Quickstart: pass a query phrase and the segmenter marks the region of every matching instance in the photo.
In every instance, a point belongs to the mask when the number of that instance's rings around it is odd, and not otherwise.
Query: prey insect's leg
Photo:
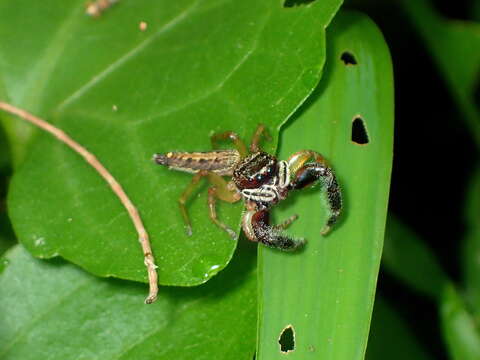
[[[216,198],[220,199],[227,202],[232,203],[239,201],[241,197],[239,193],[230,191],[228,188],[228,183],[220,176],[214,173],[209,173],[208,175],[210,183],[215,185],[209,188],[208,195],[208,204],[210,212],[209,212],[211,220],[219,227],[228,233],[233,239],[237,239],[237,234],[225,224],[218,220],[216,212]]]
[[[245,144],[236,133],[231,131],[226,131],[228,132],[213,134],[211,137],[211,141],[213,149],[217,149],[217,142],[220,140],[226,140],[228,139],[232,141],[235,147],[239,153],[242,159],[246,157],[247,153],[247,149]]]
[[[186,232],[188,236],[192,236],[192,229],[191,224],[185,204],[192,192],[198,184],[202,177],[206,176],[208,172],[206,171],[200,171],[194,175],[191,182],[188,186],[184,191],[178,200],[179,205],[181,214],[184,220],[186,228]]]
[[[278,227],[272,226],[269,225],[269,213],[267,209],[261,210],[249,209],[244,215],[242,222],[242,227],[248,239],[255,242],[260,242],[269,247],[276,248],[287,251],[292,251],[304,244],[304,240],[295,240],[281,233]]]
[[[321,231],[322,236],[327,234],[338,218],[342,209],[342,200],[341,191],[333,171],[329,166],[321,155],[312,151],[305,150],[293,154],[288,161],[291,173],[295,175],[289,186],[290,189],[301,189],[313,184],[321,180],[325,186],[329,213],[329,217],[325,226]],[[312,160],[315,162],[306,162]]]
[[[210,216],[213,222],[221,228],[229,233],[231,236],[236,238],[236,234],[224,224],[217,219],[215,207],[215,198],[217,198],[232,203],[240,199],[240,194],[229,192],[228,184],[222,177],[215,173],[203,170],[195,174],[189,186],[184,191],[179,199],[179,204],[181,213],[186,225],[187,235],[192,236],[192,231],[191,224],[185,204],[190,195],[197,185],[202,177],[207,177],[209,181],[213,186],[213,187],[209,189],[208,203],[210,211]]]
[[[254,153],[257,152],[261,151],[259,144],[260,140],[260,136],[261,138],[262,134],[267,141],[271,141],[271,137],[270,136],[266,130],[265,126],[263,124],[259,124],[252,138],[252,140],[250,146],[250,152]]]

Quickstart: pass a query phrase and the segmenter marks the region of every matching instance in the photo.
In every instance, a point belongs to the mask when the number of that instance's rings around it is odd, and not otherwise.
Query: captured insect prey
[[[268,137],[263,124],[257,127],[248,151],[246,146],[236,133],[230,131],[212,135],[211,140],[214,149],[219,140],[229,140],[233,142],[235,149],[204,152],[169,152],[165,154],[154,154],[153,159],[157,164],[166,166],[171,169],[194,174],[192,181],[179,198],[180,211],[185,222],[187,234],[191,236],[192,230],[186,206],[186,201],[203,176],[206,177],[211,185],[208,191],[208,206],[211,220],[233,238],[237,239],[237,234],[218,219],[215,206],[217,199],[232,203],[243,199],[246,208],[242,220],[242,228],[248,239],[270,247],[288,251],[295,250],[304,243],[304,239],[294,239],[282,232],[298,217],[294,215],[279,225],[270,225],[269,218],[270,209],[288,196],[290,191],[302,189],[317,182],[321,182],[322,188],[326,193],[328,216],[327,223],[321,231],[322,236],[327,234],[338,218],[342,209],[342,200],[341,191],[333,171],[320,154],[309,150],[302,150],[291,155],[287,161],[281,160],[261,150],[259,144],[261,136]],[[222,176],[232,177],[228,183]]]

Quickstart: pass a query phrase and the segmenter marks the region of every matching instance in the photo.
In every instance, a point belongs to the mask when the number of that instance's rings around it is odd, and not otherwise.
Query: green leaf
[[[156,303],[148,306],[143,304],[144,286],[128,281],[99,279],[84,272],[75,266],[56,259],[52,261],[41,261],[33,258],[20,246],[16,246],[6,257],[7,265],[0,277],[0,312],[2,316],[0,331],[0,358],[29,360],[46,359],[89,359],[122,360],[126,359],[159,360],[237,359],[252,360],[255,344],[256,289],[255,258],[251,251],[242,251],[242,255],[249,255],[233,261],[229,269],[204,286],[193,288],[163,288]]]
[[[388,218],[383,252],[382,263],[386,270],[390,272],[414,290],[438,300],[442,296],[445,284],[449,280],[432,252],[424,242],[412,231],[393,215]]]
[[[423,38],[427,47],[444,76],[450,90],[461,110],[471,133],[478,146],[480,147],[480,113],[475,104],[474,93],[479,86],[480,62],[480,24],[466,21],[453,21],[442,18],[434,10],[429,0],[402,0],[400,3],[413,24]]]
[[[367,360],[383,360],[387,358],[390,360],[426,360],[431,359],[430,355],[424,350],[412,332],[412,330],[404,320],[386,300],[379,296],[376,297],[366,357]]]
[[[444,336],[450,352],[451,359],[456,360],[476,360],[480,359],[480,332],[477,324],[471,315],[467,310],[463,301],[452,284],[448,284],[445,289],[440,312]]]
[[[480,232],[480,168],[473,174],[466,198],[466,233],[463,244],[464,244],[463,260],[465,279],[466,294],[466,299],[471,306],[471,308],[475,315],[476,319],[480,321]]]
[[[195,236],[187,237],[176,201],[191,180],[189,175],[169,171],[154,164],[151,159],[153,153],[173,150],[202,151],[211,149],[209,134],[234,129],[244,138],[249,138],[258,122],[265,122],[275,139],[268,147],[271,151],[276,144],[275,131],[312,91],[320,79],[325,55],[324,29],[339,7],[341,0],[324,0],[287,9],[278,1],[212,1],[188,0],[164,2],[140,1],[121,1],[96,20],[84,15],[85,0],[33,2],[25,0],[14,2],[1,0],[0,7],[4,20],[0,25],[0,72],[5,74],[5,86],[12,102],[53,122],[95,154],[120,182],[138,208],[150,234],[159,267],[160,283],[170,285],[196,285],[204,282],[224,268],[232,256],[237,243],[212,224],[208,216],[205,186],[193,195],[189,207]],[[28,154],[13,179],[9,196],[9,210],[15,230],[20,240],[33,255],[46,258],[59,255],[100,276],[112,276],[146,282],[146,273],[136,234],[127,214],[106,184],[79,156],[50,136],[42,134],[29,148]],[[220,219],[238,230],[242,205],[226,206],[219,206]],[[140,20],[149,24],[145,32],[138,29]],[[22,151],[15,151],[17,165],[23,160]],[[22,150],[28,143],[28,136],[22,143]]]
[[[298,214],[299,218],[289,229],[289,233],[306,238],[308,242],[303,252],[285,254],[260,247],[259,267],[260,297],[258,360],[283,359],[278,340],[283,329],[289,325],[293,326],[295,345],[293,352],[288,353],[289,359],[363,359],[366,347],[384,233],[392,158],[393,112],[393,87],[391,61],[387,47],[379,30],[367,17],[358,13],[344,13],[337,16],[327,31],[327,60],[325,74],[319,87],[299,114],[283,131],[279,157],[283,159],[300,149],[310,149],[320,152],[330,161],[336,173],[344,194],[344,212],[340,221],[328,236],[322,238],[320,231],[326,220],[326,212],[316,188],[294,194],[276,212],[277,223],[293,214]],[[352,123],[357,116],[362,118],[368,134],[369,144],[360,145],[351,141]],[[353,56],[357,64],[345,64],[341,59],[345,51]]]

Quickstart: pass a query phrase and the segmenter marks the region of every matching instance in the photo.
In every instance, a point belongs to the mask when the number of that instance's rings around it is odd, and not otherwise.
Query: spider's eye
[[[257,174],[255,177],[256,180],[258,181],[262,181],[263,179],[263,175],[261,174]]]

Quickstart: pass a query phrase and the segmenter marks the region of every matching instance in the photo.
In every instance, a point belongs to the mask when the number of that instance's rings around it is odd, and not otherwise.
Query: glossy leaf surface
[[[99,279],[60,259],[45,261],[32,258],[20,245],[8,252],[3,262],[6,267],[0,275],[0,312],[1,316],[0,337],[0,358],[7,360],[21,359],[26,360],[61,360],[98,359],[111,360],[142,359],[169,360],[173,359],[192,360],[228,359],[251,360],[255,349],[256,279],[254,257],[245,256],[241,259],[235,259],[229,268],[206,285],[194,288],[163,288],[156,303],[149,305],[143,304],[144,287],[136,283],[112,279]]]
[[[344,212],[339,222],[328,236],[322,238],[320,231],[326,221],[326,211],[317,187],[291,194],[284,205],[275,208],[277,223],[295,213],[300,217],[287,232],[309,240],[303,252],[284,253],[260,248],[260,299],[259,360],[282,359],[286,355],[291,359],[353,360],[363,359],[366,347],[383,240],[392,160],[393,110],[393,84],[391,62],[387,47],[379,30],[367,17],[358,13],[344,13],[337,16],[327,31],[327,60],[325,72],[319,87],[296,118],[287,124],[281,135],[280,158],[284,159],[300,149],[312,149],[324,155],[333,166],[343,191]],[[287,354],[282,353],[278,341],[281,331],[290,324],[295,332],[295,348]],[[352,141],[352,124],[355,118],[362,118],[368,137],[368,144],[361,145]]]
[[[237,243],[213,225],[208,217],[205,186],[195,191],[188,206],[193,225],[194,236],[187,237],[176,201],[191,179],[188,175],[169,171],[154,164],[151,159],[153,153],[176,150],[203,151],[211,149],[209,137],[212,132],[234,130],[247,139],[259,122],[265,123],[274,135],[274,141],[267,146],[271,151],[276,143],[275,130],[307,97],[319,81],[325,56],[324,29],[340,5],[341,0],[325,0],[285,9],[280,1],[213,1],[185,0],[169,2],[121,1],[96,20],[84,15],[84,1],[13,2],[4,0],[0,3],[0,12],[5,20],[0,23],[0,71],[4,76],[6,90],[11,102],[53,122],[95,154],[121,183],[139,210],[150,233],[159,268],[161,285],[196,285],[204,282],[224,268],[232,256]],[[7,127],[13,141],[17,171],[10,188],[9,210],[17,236],[33,255],[45,258],[60,255],[98,275],[145,281],[146,273],[136,234],[126,212],[100,177],[76,154],[48,135],[40,134],[34,143],[30,145],[31,129],[23,132],[24,124],[10,123]],[[242,204],[222,206],[218,207],[221,220],[238,230]],[[138,29],[141,21],[148,23],[145,32]]]

